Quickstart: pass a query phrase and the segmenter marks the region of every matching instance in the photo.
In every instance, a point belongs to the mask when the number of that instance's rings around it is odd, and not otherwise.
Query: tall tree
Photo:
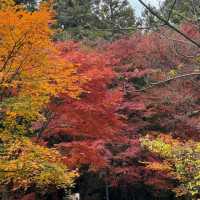
[[[57,16],[56,14],[57,23],[57,27],[63,29],[68,32],[69,37],[71,36],[72,38],[79,39],[89,36],[89,31],[92,25],[92,22],[94,22],[94,16],[91,10],[91,0],[87,0],[83,1],[79,0],[56,0],[54,4],[54,9],[56,10]]]
[[[80,89],[75,82],[77,81],[76,71],[77,67],[59,57],[59,52],[54,46],[51,39],[53,33],[48,24],[52,22],[52,12],[43,4],[39,10],[31,13],[18,6],[9,6],[0,10],[0,35],[1,39],[0,44],[0,121],[0,186],[2,195],[7,194],[13,199],[15,198],[11,195],[16,192],[19,196],[24,193],[28,188],[41,189],[65,188],[71,185],[76,175],[68,171],[67,167],[63,164],[62,159],[58,152],[38,145],[31,141],[30,137],[37,134],[34,130],[34,122],[42,119],[45,120],[45,105],[49,102],[51,97],[56,95],[58,91],[60,92],[65,91],[68,95],[76,97],[80,93]]]
[[[66,0],[68,1],[61,0],[57,0],[54,5],[54,9],[56,10],[57,15],[56,17],[58,22],[57,26],[65,31],[73,38],[77,39],[86,38],[109,37],[109,38],[115,34],[122,34],[130,32],[129,27],[132,31],[132,27],[135,23],[135,19],[134,12],[127,0],[88,0],[84,1],[78,0]]]
[[[133,28],[135,24],[135,17],[134,12],[132,8],[127,0],[98,0],[100,1],[96,1],[97,8],[97,12],[96,12],[98,17],[101,21],[103,26],[101,27],[111,29],[112,34],[119,33],[127,33],[129,28]]]

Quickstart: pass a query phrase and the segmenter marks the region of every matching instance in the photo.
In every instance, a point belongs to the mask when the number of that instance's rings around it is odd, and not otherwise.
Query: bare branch
[[[174,0],[174,1],[170,10],[169,13],[167,21],[170,21],[171,16],[173,12],[173,10],[176,4],[176,0]]]
[[[150,7],[143,2],[143,0],[138,0],[150,13],[156,17],[161,21],[165,23],[165,25],[166,25],[172,29],[176,32],[183,36],[186,39],[199,48],[200,48],[200,44],[196,41],[191,38],[187,35],[174,26],[168,21],[162,17],[155,11]]]
[[[136,92],[140,92],[145,91],[147,90],[155,87],[158,86],[168,83],[175,80],[184,78],[193,76],[197,76],[200,75],[200,72],[198,72],[194,73],[196,72],[192,73],[186,74],[181,75],[171,78],[157,82],[149,84],[151,85],[147,87],[140,90],[136,90]]]

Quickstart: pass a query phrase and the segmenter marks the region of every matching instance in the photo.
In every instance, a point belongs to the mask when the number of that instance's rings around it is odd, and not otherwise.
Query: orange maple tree
[[[0,181],[2,196],[9,195],[13,198],[16,190],[19,197],[31,187],[34,187],[39,190],[51,188],[63,188],[72,186],[77,173],[68,171],[67,164],[63,165],[63,160],[57,151],[44,147],[40,147],[30,140],[30,137],[35,134],[33,127],[34,122],[41,120],[45,121],[45,109],[51,98],[60,92],[64,92],[72,98],[76,98],[81,93],[80,82],[85,79],[80,79],[76,72],[78,67],[68,61],[61,58],[58,50],[52,41],[53,32],[50,28],[50,24],[53,23],[52,18],[52,13],[46,4],[42,4],[39,10],[31,13],[26,11],[22,6],[6,6],[0,10],[0,105]]]

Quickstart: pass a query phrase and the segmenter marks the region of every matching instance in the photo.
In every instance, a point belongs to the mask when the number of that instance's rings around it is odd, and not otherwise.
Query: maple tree
[[[80,95],[80,100],[73,99],[61,93],[49,106],[49,110],[53,111],[53,117],[49,119],[48,128],[43,132],[42,137],[48,141],[48,145],[56,146],[63,155],[66,161],[73,168],[79,167],[85,170],[95,171],[99,176],[103,171],[104,181],[111,187],[115,186],[123,191],[131,184],[133,188],[138,184],[149,185],[159,190],[161,189],[172,190],[176,181],[172,175],[165,172],[170,168],[159,163],[160,159],[158,156],[144,150],[141,146],[140,137],[150,131],[161,131],[183,139],[190,138],[198,138],[198,101],[199,97],[198,76],[198,49],[190,45],[178,35],[163,27],[162,33],[156,32],[148,34],[138,33],[128,38],[123,38],[110,44],[99,44],[96,49],[83,46],[80,44],[72,42],[58,44],[63,51],[62,56],[67,60],[79,65],[78,71],[80,75],[88,77],[88,82],[85,83],[83,87],[85,91]],[[195,27],[187,23],[181,25],[181,30],[196,40],[199,36],[199,32]],[[116,115],[121,116],[122,121],[127,123],[127,126],[122,126],[119,120],[112,122]],[[153,168],[145,167],[147,162],[153,162]],[[186,80],[183,76],[188,75],[192,75]]]
[[[153,193],[161,195],[166,191],[175,192],[177,196],[181,196],[192,199],[199,199],[199,74],[199,49],[180,36],[165,27],[156,32],[138,32],[129,37],[125,37],[111,43],[103,43],[96,41],[90,46],[84,43],[71,41],[59,42],[53,42],[54,32],[50,27],[54,24],[53,13],[46,3],[42,3],[36,12],[28,12],[23,5],[16,5],[11,1],[0,1],[0,132],[0,194],[3,199],[27,199],[46,198],[43,193],[55,195],[51,198],[59,199],[58,191],[64,195],[64,190],[74,186],[74,181],[78,177],[77,168],[81,171],[81,176],[78,182],[78,188],[82,184],[87,192],[82,198],[88,199],[92,190],[97,184],[100,189],[106,188],[105,195],[108,200],[110,191],[113,199],[117,199],[120,192],[122,199],[128,199],[127,192],[133,200],[138,195],[140,199],[146,199],[145,194],[134,194],[140,191],[149,190]],[[180,24],[180,31],[195,41],[199,40],[199,28],[194,24],[187,22]]]
[[[175,177],[180,183],[174,190],[178,196],[187,196],[192,199],[198,199],[199,195],[199,165],[200,160],[199,159],[199,143],[191,140],[185,143],[172,138],[172,137],[159,134],[158,138],[151,138],[147,136],[142,140],[142,144],[149,150],[161,156],[165,160],[162,162],[150,162],[147,164],[147,168],[157,171],[163,171],[168,174]]]
[[[8,103],[7,108],[9,103],[10,98],[4,99],[4,97],[17,91],[20,98],[24,98],[23,106],[29,104],[27,96],[32,96],[34,102],[34,97],[39,96],[40,100],[35,101],[34,109],[37,113],[37,103],[40,108],[40,106],[48,101],[49,96],[54,95],[59,91],[65,91],[74,97],[80,93],[79,88],[74,84],[78,78],[74,75],[76,67],[69,63],[64,62],[63,60],[59,58],[59,55],[49,39],[53,33],[49,28],[48,25],[51,19],[51,13],[46,8],[42,9],[38,12],[29,13],[23,10],[18,10],[18,7],[12,7],[1,11],[1,30],[0,34],[2,39],[0,52],[1,58],[1,84],[2,86],[1,99]],[[12,102],[12,107],[16,104]],[[20,91],[18,88],[20,84]],[[62,75],[60,72],[62,69]]]
[[[50,117],[46,128],[42,134],[42,138],[51,146],[56,146],[63,156],[65,160],[73,169],[79,166],[84,172],[88,170],[92,173],[94,172],[98,174],[105,173],[104,181],[110,185],[115,186],[140,183],[144,182],[148,184],[158,184],[160,188],[165,188],[170,186],[165,182],[168,177],[161,174],[157,174],[157,180],[151,170],[146,169],[142,161],[150,160],[155,158],[149,154],[143,155],[144,153],[141,148],[138,135],[133,135],[131,123],[126,127],[123,122],[127,119],[123,112],[127,105],[127,101],[122,101],[122,89],[114,86],[118,75],[112,70],[113,66],[118,64],[119,59],[111,57],[112,54],[106,55],[92,49],[86,48],[79,43],[68,42],[56,44],[63,50],[62,56],[67,60],[79,65],[78,71],[81,76],[86,76],[88,80],[83,86],[84,91],[80,96],[80,100],[70,98],[65,94],[58,95],[49,105],[49,110],[53,113]],[[143,103],[136,105],[139,106],[138,112],[144,108]],[[145,172],[145,177],[140,173]],[[37,128],[42,129],[42,125]]]
[[[166,130],[166,132],[172,131],[176,135],[186,137],[192,135],[198,137],[197,130],[197,124],[195,125],[198,115],[195,114],[198,109],[198,102],[196,101],[198,98],[198,62],[198,49],[182,40],[179,35],[170,32],[169,30],[163,29],[162,33],[142,34],[135,35],[130,38],[121,39],[108,46],[108,53],[113,61],[113,65],[119,74],[120,80],[118,84],[124,91],[126,98],[126,102],[121,108],[130,116],[129,127],[133,126],[133,131],[137,134],[138,131],[143,132],[147,130]],[[198,38],[199,34],[198,30],[195,27],[188,24],[182,24],[182,30],[193,38]],[[187,79],[184,79],[184,74],[194,74]],[[178,76],[183,76],[183,78],[175,78]],[[170,41],[169,37],[174,38]],[[163,91],[160,93],[157,91]]]
[[[76,170],[71,172],[67,168],[58,152],[49,149],[45,147],[41,147],[30,140],[30,137],[36,135],[33,124],[39,120],[45,120],[45,108],[50,99],[59,92],[64,92],[75,99],[81,93],[80,84],[76,83],[82,81],[76,74],[77,67],[69,62],[61,58],[51,39],[53,33],[48,26],[52,21],[52,13],[45,4],[41,6],[40,10],[30,13],[20,6],[7,6],[0,10],[0,35],[1,39],[0,56],[0,80],[1,84],[0,101],[0,109],[1,114],[0,121],[0,141],[1,145],[0,178],[1,176],[0,184],[4,186],[2,189],[2,194],[5,199],[8,193],[15,190],[18,194],[23,193],[30,187],[42,188],[71,187],[77,174]]]
[[[128,129],[126,130],[126,134],[129,135],[130,142],[117,147],[118,153],[114,158],[115,166],[111,166],[111,172],[115,181],[122,184],[133,184],[136,180],[135,184],[142,183],[148,185],[152,185],[158,188],[163,188],[171,190],[174,186],[173,176],[166,176],[163,166],[158,164],[159,158],[155,155],[144,152],[140,145],[140,137],[150,131],[163,131],[168,134],[185,139],[192,138],[199,139],[198,128],[199,114],[198,116],[199,105],[198,101],[199,97],[198,74],[198,49],[188,43],[178,35],[166,29],[162,29],[162,33],[156,32],[146,34],[138,33],[128,38],[123,38],[99,49],[108,50],[103,52],[109,57],[110,63],[118,74],[118,79],[114,81],[114,84],[123,90],[125,99],[119,108],[119,112],[127,116]],[[181,26],[182,31],[192,38],[197,40],[199,36],[199,32],[196,27],[184,22]],[[153,170],[150,168],[145,168],[143,164],[149,161],[155,161],[157,169],[163,167],[163,170]],[[125,152],[123,146],[129,145]]]
[[[3,192],[2,198],[5,198],[5,196],[12,196],[13,192],[18,191],[18,196],[20,190],[23,195],[30,187],[35,187],[38,191],[42,192],[51,190],[55,190],[61,188],[72,187],[74,180],[79,174],[75,171],[69,171],[67,167],[64,163],[60,154],[56,151],[52,149],[50,151],[48,148],[32,143],[28,138],[20,137],[14,137],[9,134],[3,134],[1,137],[1,142],[0,151],[1,155],[0,168],[0,184],[4,186],[3,189],[8,191]],[[12,187],[12,194],[9,190],[10,187]]]
[[[80,96],[80,100],[71,98],[65,94],[61,94],[55,99],[52,102],[49,106],[50,111],[53,112],[53,116],[49,121],[47,129],[43,132],[42,137],[49,140],[50,142],[54,140],[56,145],[66,157],[67,163],[71,163],[73,167],[83,164],[88,164],[92,170],[93,169],[104,168],[107,163],[106,155],[108,150],[106,152],[105,144],[111,141],[119,140],[120,136],[120,131],[124,125],[120,120],[120,116],[117,115],[116,110],[121,101],[122,96],[120,91],[112,89],[108,89],[108,85],[114,76],[114,73],[111,68],[107,67],[106,59],[102,56],[87,50],[81,50],[78,44],[71,42],[67,43],[61,43],[57,45],[63,50],[62,54],[63,58],[77,65],[79,65],[78,72],[81,76],[87,77],[88,80],[82,87],[84,91]]]

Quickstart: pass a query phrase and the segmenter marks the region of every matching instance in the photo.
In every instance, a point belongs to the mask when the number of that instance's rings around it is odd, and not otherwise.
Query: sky
[[[140,16],[143,9],[143,6],[137,1],[139,0],[129,0],[129,1],[135,10],[136,16]],[[158,7],[160,3],[162,0],[144,0],[145,3],[149,3],[153,6],[154,6]]]

